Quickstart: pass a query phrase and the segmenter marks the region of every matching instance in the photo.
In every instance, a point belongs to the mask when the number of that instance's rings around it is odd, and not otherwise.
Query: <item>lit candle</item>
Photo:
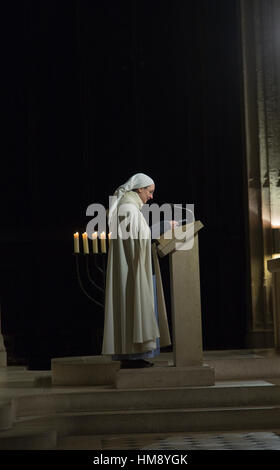
[[[93,253],[98,253],[98,245],[97,232],[94,232],[92,235],[92,241],[93,249]]]
[[[103,232],[100,234],[101,244],[101,251],[102,253],[106,253],[106,237],[105,232]]]
[[[79,234],[77,231],[74,235],[74,253],[78,253],[80,252],[79,247]]]
[[[82,235],[83,241],[83,247],[84,253],[89,254],[89,250],[88,241],[87,233],[85,231]]]
[[[111,237],[112,233],[110,231],[108,234],[109,246],[111,242]]]

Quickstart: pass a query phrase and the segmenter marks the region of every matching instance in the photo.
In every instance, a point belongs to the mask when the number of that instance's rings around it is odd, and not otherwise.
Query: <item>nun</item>
[[[140,368],[154,366],[149,360],[160,353],[160,347],[167,346],[171,344],[159,266],[155,247],[151,240],[151,231],[141,211],[143,205],[153,198],[155,183],[150,177],[142,173],[137,173],[115,191],[113,201],[110,205],[108,218],[109,228],[112,234],[109,250],[106,277],[105,309],[104,330],[102,350],[102,355],[111,355],[113,360],[121,360],[121,368]],[[164,231],[175,223],[171,221],[164,224]]]

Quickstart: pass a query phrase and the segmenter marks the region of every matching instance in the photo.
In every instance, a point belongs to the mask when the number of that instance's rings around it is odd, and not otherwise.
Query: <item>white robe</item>
[[[120,237],[111,240],[108,256],[106,279],[105,317],[102,354],[106,355],[142,353],[157,348],[156,341],[160,336],[160,346],[170,345],[170,338],[161,282],[158,266],[156,270],[157,276],[158,293],[160,297],[158,304],[159,320],[159,326],[156,320],[154,308],[154,297],[152,271],[151,246],[151,236],[150,229],[141,211],[143,203],[137,193],[133,191],[127,191],[122,198],[118,206],[119,212],[126,213],[129,218],[132,236],[125,240]],[[123,219],[119,215],[118,222],[121,223]]]

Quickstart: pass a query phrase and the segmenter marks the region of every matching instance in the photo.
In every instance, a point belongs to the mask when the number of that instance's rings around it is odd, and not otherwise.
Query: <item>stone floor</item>
[[[137,435],[111,436],[79,436],[63,439],[58,448],[62,450],[73,450],[77,449],[92,450],[101,450],[105,451],[114,450],[209,450],[280,450],[280,437],[279,432],[245,432],[241,433],[197,433],[193,434],[175,433],[156,435],[141,434]]]

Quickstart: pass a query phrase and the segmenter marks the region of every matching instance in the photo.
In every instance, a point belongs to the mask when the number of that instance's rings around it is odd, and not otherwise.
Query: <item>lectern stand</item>
[[[173,357],[175,366],[184,366],[201,365],[203,360],[202,339],[201,314],[200,283],[199,261],[198,238],[198,232],[203,226],[202,222],[198,221],[183,228],[186,235],[183,240],[177,242],[175,228],[173,237],[169,240],[161,236],[158,247],[158,251],[161,256],[169,255],[170,269],[171,298],[172,312],[173,340]]]
[[[172,315],[173,349],[174,366],[156,367],[149,368],[120,370],[117,375],[116,384],[117,388],[142,388],[197,386],[213,385],[215,381],[213,368],[203,363],[200,287],[198,232],[204,226],[199,220],[194,223],[176,228],[159,238],[157,248],[158,253],[161,257],[169,255],[170,265],[170,282]]]

